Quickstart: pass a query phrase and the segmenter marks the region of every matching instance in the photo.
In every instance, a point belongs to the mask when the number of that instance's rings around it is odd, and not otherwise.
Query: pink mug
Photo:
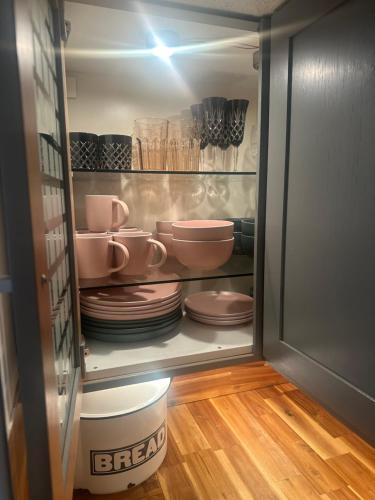
[[[167,256],[167,252],[165,246],[159,241],[152,239],[152,234],[148,232],[131,232],[127,233],[119,233],[113,236],[115,241],[126,246],[129,252],[129,263],[125,268],[123,267],[119,272],[119,274],[126,275],[143,275],[149,270],[155,269],[160,267],[165,263]],[[158,248],[161,252],[160,260],[155,264],[151,264],[155,251]],[[115,248],[115,262],[119,263],[122,255]]]
[[[120,243],[113,241],[111,235],[104,234],[76,234],[76,241],[78,270],[79,278],[89,279],[94,278],[101,278],[109,276],[112,273],[122,270],[129,263],[129,253],[126,247]],[[113,250],[115,247],[118,252],[118,265],[112,268],[113,256]]]
[[[86,218],[88,229],[93,232],[114,231],[118,231],[120,227],[126,224],[129,216],[129,210],[126,203],[118,199],[118,196],[114,195],[86,195],[85,198]]]

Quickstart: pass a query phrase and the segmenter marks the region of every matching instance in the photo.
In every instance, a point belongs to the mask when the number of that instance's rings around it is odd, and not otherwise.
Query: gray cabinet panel
[[[283,340],[335,372],[365,392],[375,396],[375,389],[372,375],[375,364],[375,289],[374,285],[375,267],[375,167],[375,122],[375,52],[374,7],[369,3],[349,2],[299,33],[292,40],[292,68],[289,167],[285,248],[284,315]]]
[[[271,18],[270,114],[265,247],[263,354],[274,366],[369,440],[375,443],[375,379],[373,375],[375,344],[374,292],[371,281],[374,269],[372,259],[375,254],[375,227],[372,221],[375,205],[374,131],[375,91],[375,67],[374,40],[375,4],[370,0],[307,0],[303,2],[291,0]]]

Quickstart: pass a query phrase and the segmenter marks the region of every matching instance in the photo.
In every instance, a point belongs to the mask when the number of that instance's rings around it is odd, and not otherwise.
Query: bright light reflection
[[[174,53],[174,49],[165,45],[158,37],[154,36],[156,46],[151,49],[151,53],[155,56],[158,57],[167,63],[170,63],[170,58],[173,54]]]
[[[174,54],[198,54],[208,53],[235,46],[242,43],[250,43],[255,41],[248,36],[236,37],[212,41],[191,44],[175,47],[170,47],[166,46],[161,42],[153,48],[131,49],[81,49],[69,48],[69,46],[65,49],[65,53],[70,57],[81,58],[109,58],[118,59],[135,58],[157,56],[167,60]]]
[[[152,49],[152,54],[166,61],[173,55],[173,49],[167,46],[163,45],[158,45]]]
[[[113,59],[123,59],[142,58],[157,57],[165,63],[182,92],[192,100],[195,98],[191,90],[172,62],[171,55],[188,55],[193,54],[203,56],[201,55],[222,56],[217,51],[231,47],[244,44],[257,47],[258,43],[258,35],[251,34],[223,39],[207,41],[172,47],[165,45],[161,39],[159,39],[146,13],[142,11],[142,7],[138,3],[138,11],[146,28],[152,35],[155,41],[155,46],[151,48],[139,48],[135,49],[131,48],[111,49],[81,49],[66,47],[65,52],[66,56],[70,58]]]

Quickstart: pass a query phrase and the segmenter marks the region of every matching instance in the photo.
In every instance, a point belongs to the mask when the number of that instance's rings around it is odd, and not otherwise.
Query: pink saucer
[[[193,294],[185,299],[185,307],[194,313],[202,314],[208,316],[212,316],[224,318],[228,317],[228,319],[239,314],[248,314],[252,311],[254,299],[250,296],[235,292],[219,291],[221,292],[211,291],[206,291]]]

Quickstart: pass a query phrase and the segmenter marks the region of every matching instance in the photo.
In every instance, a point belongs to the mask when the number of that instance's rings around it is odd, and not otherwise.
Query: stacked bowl
[[[177,283],[163,283],[165,284],[145,285],[86,290],[81,291],[80,299],[81,307],[82,333],[87,337],[102,341],[115,342],[132,342],[146,340],[172,332],[178,324],[182,316],[181,303],[181,285]]]
[[[237,255],[253,255],[254,251],[255,218],[242,218],[239,217],[235,218],[227,218],[223,220],[232,221],[234,225],[234,249],[233,253]]]
[[[241,219],[241,244],[243,253],[249,255],[253,255],[254,253],[255,226],[255,222],[254,219]]]
[[[194,293],[185,299],[185,310],[188,317],[193,320],[207,325],[224,326],[231,326],[244,324],[253,320],[253,298],[247,295],[235,292],[219,291],[206,291],[204,292]]]
[[[226,263],[230,258],[232,254],[234,244],[233,231],[233,222],[222,220],[190,220],[186,221],[179,221],[172,223],[172,242],[174,254],[180,263],[193,270],[203,271],[214,270]]]
[[[173,237],[172,230],[172,225],[175,221],[156,221],[156,239],[162,243],[166,247],[168,257],[174,257],[175,255],[172,241]]]

